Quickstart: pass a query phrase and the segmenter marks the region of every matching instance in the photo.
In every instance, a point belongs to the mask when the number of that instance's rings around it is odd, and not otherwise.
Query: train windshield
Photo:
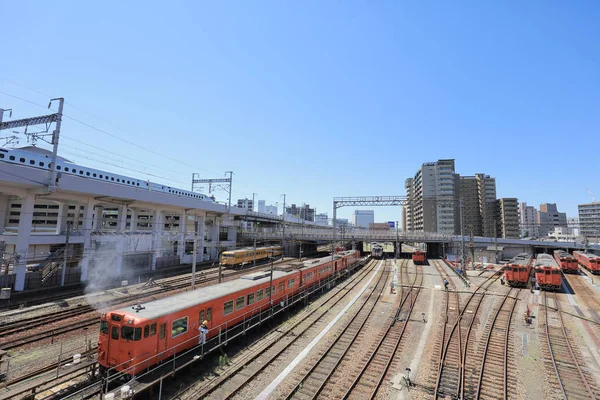
[[[134,328],[126,326],[122,327],[122,338],[128,340],[132,340],[137,341],[141,339],[142,333],[142,329],[140,328]]]
[[[102,320],[101,323],[100,328],[100,332],[104,334],[108,334],[109,330],[109,325],[107,321]]]

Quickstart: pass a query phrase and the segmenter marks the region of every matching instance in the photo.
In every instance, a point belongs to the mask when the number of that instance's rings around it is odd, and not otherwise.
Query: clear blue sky
[[[1,31],[0,90],[46,106],[49,96],[67,98],[65,114],[172,159],[133,146],[68,119],[64,120],[61,154],[83,164],[113,170],[122,166],[164,177],[151,179],[188,188],[193,171],[217,178],[227,170],[235,170],[233,198],[257,196],[274,204],[285,192],[289,203],[310,203],[331,216],[333,196],[404,194],[403,183],[423,162],[455,157],[458,174],[469,175],[480,171],[496,177],[499,197],[516,197],[536,206],[543,202],[558,202],[559,209],[574,217],[578,203],[591,201],[586,186],[600,199],[599,165],[600,161],[600,54],[598,50],[600,5],[593,1],[464,2],[324,1],[186,2],[21,2],[0,0]],[[0,93],[0,107],[14,109],[13,119],[41,114],[48,111]],[[400,208],[377,208],[376,221],[400,220]],[[90,148],[71,139],[80,140],[105,150]],[[352,209],[341,209],[341,217],[350,217]]]

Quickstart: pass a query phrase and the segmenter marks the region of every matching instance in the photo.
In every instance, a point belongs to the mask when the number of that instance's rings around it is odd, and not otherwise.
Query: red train
[[[578,251],[574,251],[573,254],[577,260],[579,264],[586,268],[592,273],[597,275],[600,274],[600,257],[594,254]]]
[[[509,285],[514,286],[527,286],[529,282],[531,273],[531,265],[533,258],[531,254],[525,253],[519,254],[511,260],[509,262],[504,269],[504,274],[505,278]]]
[[[102,314],[98,346],[98,360],[102,374],[115,371],[130,375],[135,374],[199,344],[201,324],[205,321],[208,329],[205,340],[218,336],[218,343],[221,343],[222,334],[244,321],[256,324],[271,313],[270,309],[296,301],[303,296],[306,290],[346,272],[359,258],[359,252],[352,250],[336,254],[332,260],[331,256],[277,267],[272,276],[272,286],[270,270],[253,273],[234,280],[194,290],[146,303],[142,306],[122,308]]]
[[[561,268],[554,258],[547,254],[538,254],[534,263],[534,272],[537,285],[546,290],[559,290],[562,285],[562,277]]]
[[[425,264],[425,254],[424,252],[419,250],[415,250],[412,255],[412,260],[414,264],[418,264],[422,265]]]
[[[554,250],[554,258],[561,268],[564,273],[578,273],[579,269],[577,259],[569,253],[563,250]]]

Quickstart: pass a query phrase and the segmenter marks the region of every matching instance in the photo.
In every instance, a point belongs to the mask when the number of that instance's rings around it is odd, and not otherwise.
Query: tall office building
[[[540,204],[540,208],[538,214],[537,222],[539,227],[539,235],[543,237],[547,236],[549,232],[553,232],[555,227],[567,228],[567,222],[566,213],[562,213],[558,212],[556,203],[544,203]]]
[[[464,233],[468,234],[472,232],[474,236],[482,236],[482,224],[480,212],[479,199],[478,182],[475,176],[460,176],[460,196],[463,201],[463,210],[462,208],[463,215]]]
[[[402,224],[409,230],[453,234],[459,232],[459,220],[457,198],[460,186],[457,182],[459,178],[455,171],[455,164],[453,159],[449,159],[423,164],[414,177],[406,180],[405,185],[407,199],[405,219]]]
[[[501,238],[520,238],[519,219],[519,209],[518,200],[515,198],[502,198],[497,200],[498,220],[498,228]]]
[[[521,237],[538,238],[539,236],[539,232],[537,220],[538,216],[538,210],[533,206],[528,206],[526,202],[521,202],[519,206],[520,210],[520,219]]]
[[[414,231],[414,218],[413,220],[414,203],[413,178],[409,178],[405,180],[406,202],[403,207],[402,222],[403,231]]]
[[[589,237],[593,237],[597,238],[600,237],[600,202],[591,202],[593,203],[579,204],[578,209],[580,230],[580,234]]]
[[[355,226],[366,228],[368,229],[370,224],[374,223],[374,210],[355,210],[353,215],[352,222]]]
[[[496,223],[495,221],[498,217],[497,213],[496,198],[496,180],[488,175],[480,173],[476,175],[478,190],[478,198],[480,211],[480,215],[482,227],[482,235],[486,237],[493,237],[496,232],[494,228]]]

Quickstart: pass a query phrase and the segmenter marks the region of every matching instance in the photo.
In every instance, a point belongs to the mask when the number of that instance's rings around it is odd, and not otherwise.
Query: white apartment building
[[[526,237],[535,238],[539,237],[539,227],[537,221],[538,213],[537,209],[533,206],[528,206],[526,202],[521,202],[519,205],[520,217],[521,237]]]

